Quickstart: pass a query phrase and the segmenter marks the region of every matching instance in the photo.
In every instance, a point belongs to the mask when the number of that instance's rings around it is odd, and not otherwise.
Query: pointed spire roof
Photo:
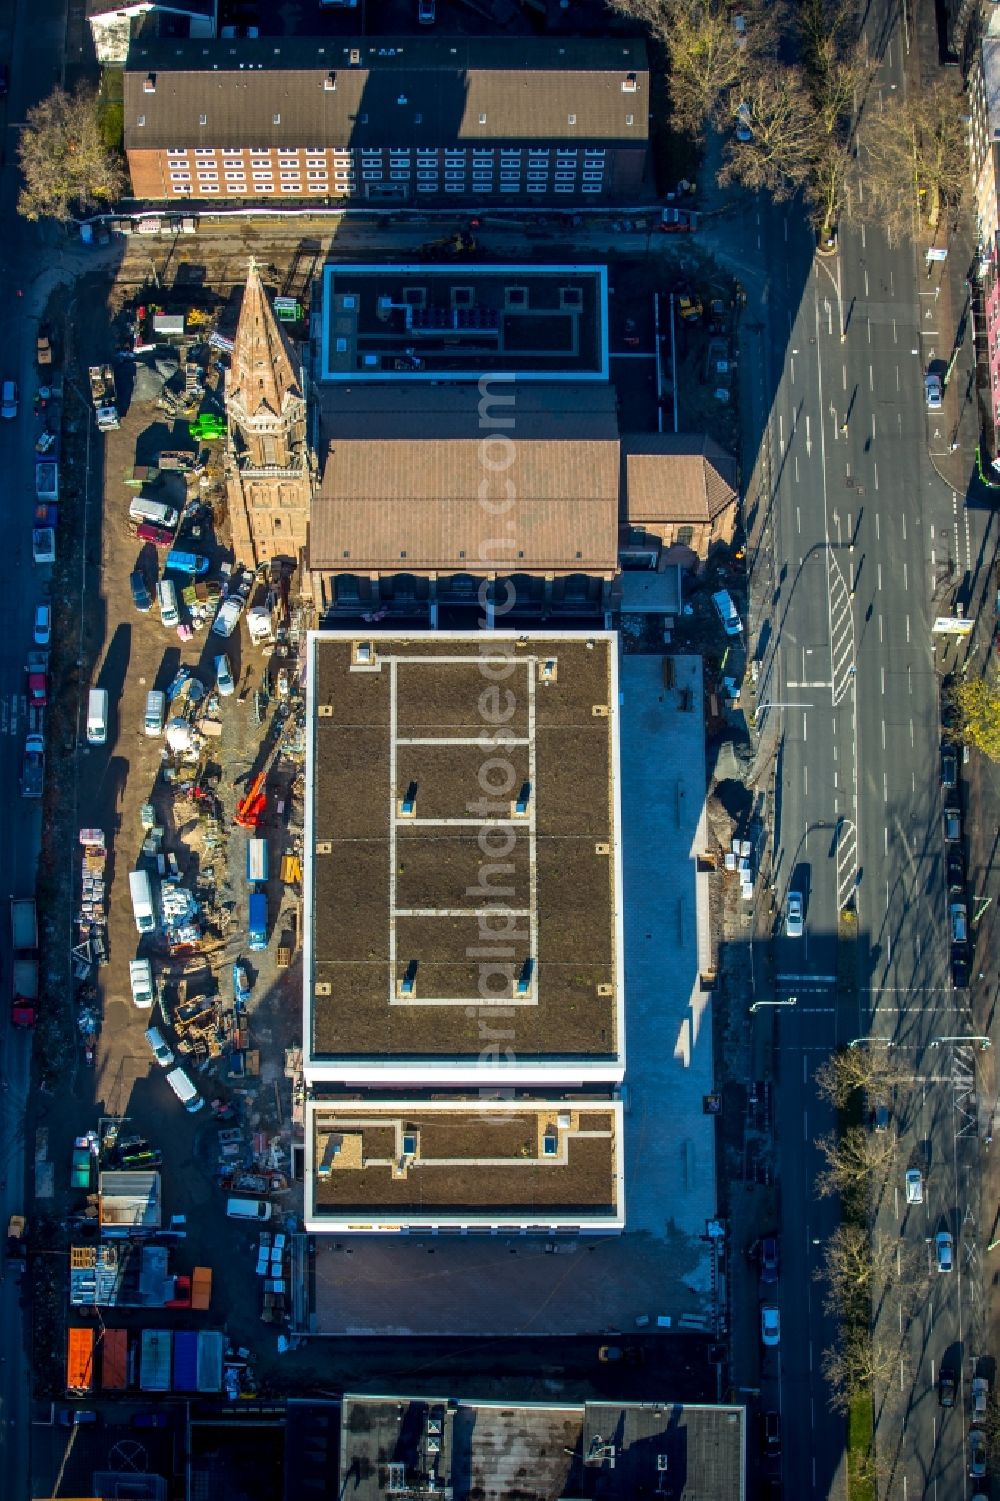
[[[252,419],[265,415],[282,416],[288,396],[301,400],[302,393],[296,372],[297,363],[290,344],[276,317],[262,285],[255,260],[251,257],[231,361],[232,370],[226,400],[237,405]]]

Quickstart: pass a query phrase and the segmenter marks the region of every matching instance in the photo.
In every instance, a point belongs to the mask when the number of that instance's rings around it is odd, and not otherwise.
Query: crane
[[[283,729],[279,729],[261,767],[250,783],[247,791],[238,802],[233,822],[239,827],[250,830],[256,830],[262,821],[267,802],[266,781],[269,772],[280,752],[283,741]]]

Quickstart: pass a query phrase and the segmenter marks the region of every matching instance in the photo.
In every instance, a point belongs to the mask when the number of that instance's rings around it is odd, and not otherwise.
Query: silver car
[[[905,1175],[905,1183],[906,1203],[912,1205],[918,1205],[923,1203],[923,1181],[922,1172],[917,1168],[910,1168]]]
[[[927,373],[924,378],[925,398],[927,409],[932,412],[941,410],[943,402],[943,394],[941,378],[935,373]]]
[[[786,899],[785,922],[785,935],[794,938],[799,938],[803,936],[804,928],[804,906],[802,894],[794,891],[789,891]]]

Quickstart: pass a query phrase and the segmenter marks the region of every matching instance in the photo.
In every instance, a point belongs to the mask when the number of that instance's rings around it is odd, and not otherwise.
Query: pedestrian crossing
[[[24,694],[9,693],[0,695],[0,733],[16,737],[25,730],[27,722],[27,702]]]

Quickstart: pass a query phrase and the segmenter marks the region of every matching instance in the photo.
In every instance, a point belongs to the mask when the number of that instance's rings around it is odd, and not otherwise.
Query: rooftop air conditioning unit
[[[151,72],[147,76],[143,83],[143,91],[150,94],[156,92],[156,77],[155,73]]]
[[[622,83],[622,92],[629,93],[637,93],[637,80],[636,76],[633,72],[625,78]]]
[[[336,91],[337,76],[335,71],[330,71],[324,80],[324,91]]]

